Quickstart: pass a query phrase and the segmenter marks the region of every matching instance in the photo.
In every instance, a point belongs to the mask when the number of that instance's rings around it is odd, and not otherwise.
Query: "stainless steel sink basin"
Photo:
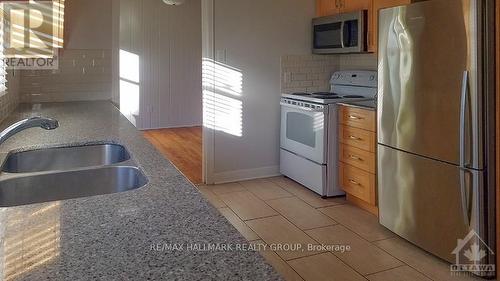
[[[97,166],[110,165],[123,162],[129,160],[130,156],[127,150],[123,146],[115,144],[101,144],[95,145],[75,146],[34,150],[9,154],[6,160],[2,166],[2,171],[9,173],[26,173],[47,171],[68,170],[79,168]]]
[[[95,144],[91,145],[68,146],[9,153],[1,168],[0,179],[0,207],[8,207],[85,197],[123,192],[143,187],[148,181],[146,177],[131,158],[127,150],[124,146],[116,144]]]
[[[31,175],[22,177],[16,177],[0,181],[0,207],[10,207],[29,204],[46,202],[108,194],[128,191],[139,188],[147,184],[147,178],[137,167],[112,166],[99,168],[73,171]]]

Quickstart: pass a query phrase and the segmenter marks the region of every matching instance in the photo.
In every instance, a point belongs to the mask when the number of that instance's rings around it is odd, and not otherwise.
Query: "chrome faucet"
[[[4,130],[0,134],[0,145],[4,142],[9,138],[15,134],[26,129],[37,127],[42,128],[46,130],[52,130],[58,128],[59,124],[57,120],[49,118],[37,117],[30,117],[32,118],[25,119],[15,123]]]

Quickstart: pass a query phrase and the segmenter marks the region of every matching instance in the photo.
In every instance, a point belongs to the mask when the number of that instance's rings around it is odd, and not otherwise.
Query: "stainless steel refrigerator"
[[[473,229],[491,250],[495,250],[494,135],[494,2],[486,0],[431,0],[393,8],[381,10],[379,16],[379,84],[378,107],[378,192],[381,224],[406,239],[439,257],[452,263],[456,262],[455,248]],[[487,250],[487,256],[480,261],[493,263],[493,252]]]

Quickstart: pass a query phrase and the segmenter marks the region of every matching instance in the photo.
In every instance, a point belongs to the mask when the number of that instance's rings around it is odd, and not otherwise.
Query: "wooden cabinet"
[[[376,120],[375,111],[373,111],[357,108],[344,106],[340,108],[340,113],[341,123],[351,127],[359,128],[368,131],[375,132],[375,126]]]
[[[316,0],[316,15],[319,17],[334,15],[340,13],[339,0]]]
[[[378,16],[380,9],[405,5],[412,3],[412,0],[372,0],[372,6],[369,12],[368,27],[368,51],[376,53],[378,44]]]
[[[376,196],[375,175],[353,166],[342,163],[340,163],[339,167],[340,183],[344,191],[350,195],[362,200],[368,205],[372,206],[376,206]]]
[[[370,152],[374,152],[373,144],[375,141],[375,133],[365,130],[341,124],[339,129],[339,133],[340,141],[341,142],[347,145],[361,149]]]
[[[374,110],[364,109],[347,106],[341,106],[339,110],[339,182],[341,187],[347,194],[347,200],[356,205],[378,216],[376,181],[376,116]]]
[[[346,13],[358,11],[363,10],[370,10],[372,3],[373,0],[339,0],[340,4],[341,12]]]
[[[334,15],[340,13],[346,13],[353,12],[361,10],[370,10],[373,0],[316,0],[316,10],[317,16],[327,16]]]
[[[375,166],[376,161],[374,153],[367,151],[348,145],[340,144],[340,151],[339,160],[344,163],[353,166],[357,167],[370,173],[375,174],[376,172]]]

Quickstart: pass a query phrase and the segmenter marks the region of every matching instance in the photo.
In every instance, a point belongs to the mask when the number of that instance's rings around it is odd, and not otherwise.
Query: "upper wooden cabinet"
[[[372,5],[373,0],[339,0],[341,9],[341,12],[346,13],[358,11],[363,10],[370,10]]]
[[[316,0],[316,15],[319,17],[331,15],[334,15],[340,13],[340,10],[338,2],[340,0]]]
[[[370,10],[371,6],[373,0],[316,0],[316,13],[319,17],[323,16],[327,16],[334,15],[340,13],[345,13],[357,11],[362,10]]]
[[[318,17],[325,16],[335,15],[335,14],[352,12],[362,10],[368,10],[367,29],[367,43],[369,52],[377,52],[378,34],[377,35],[378,27],[378,13],[380,9],[392,7],[409,4],[413,0],[316,0],[316,13]]]
[[[413,1],[409,0],[372,0],[372,6],[369,12],[369,16],[368,23],[369,21],[368,32],[368,51],[376,53],[378,44],[378,16],[380,9],[410,4]]]

